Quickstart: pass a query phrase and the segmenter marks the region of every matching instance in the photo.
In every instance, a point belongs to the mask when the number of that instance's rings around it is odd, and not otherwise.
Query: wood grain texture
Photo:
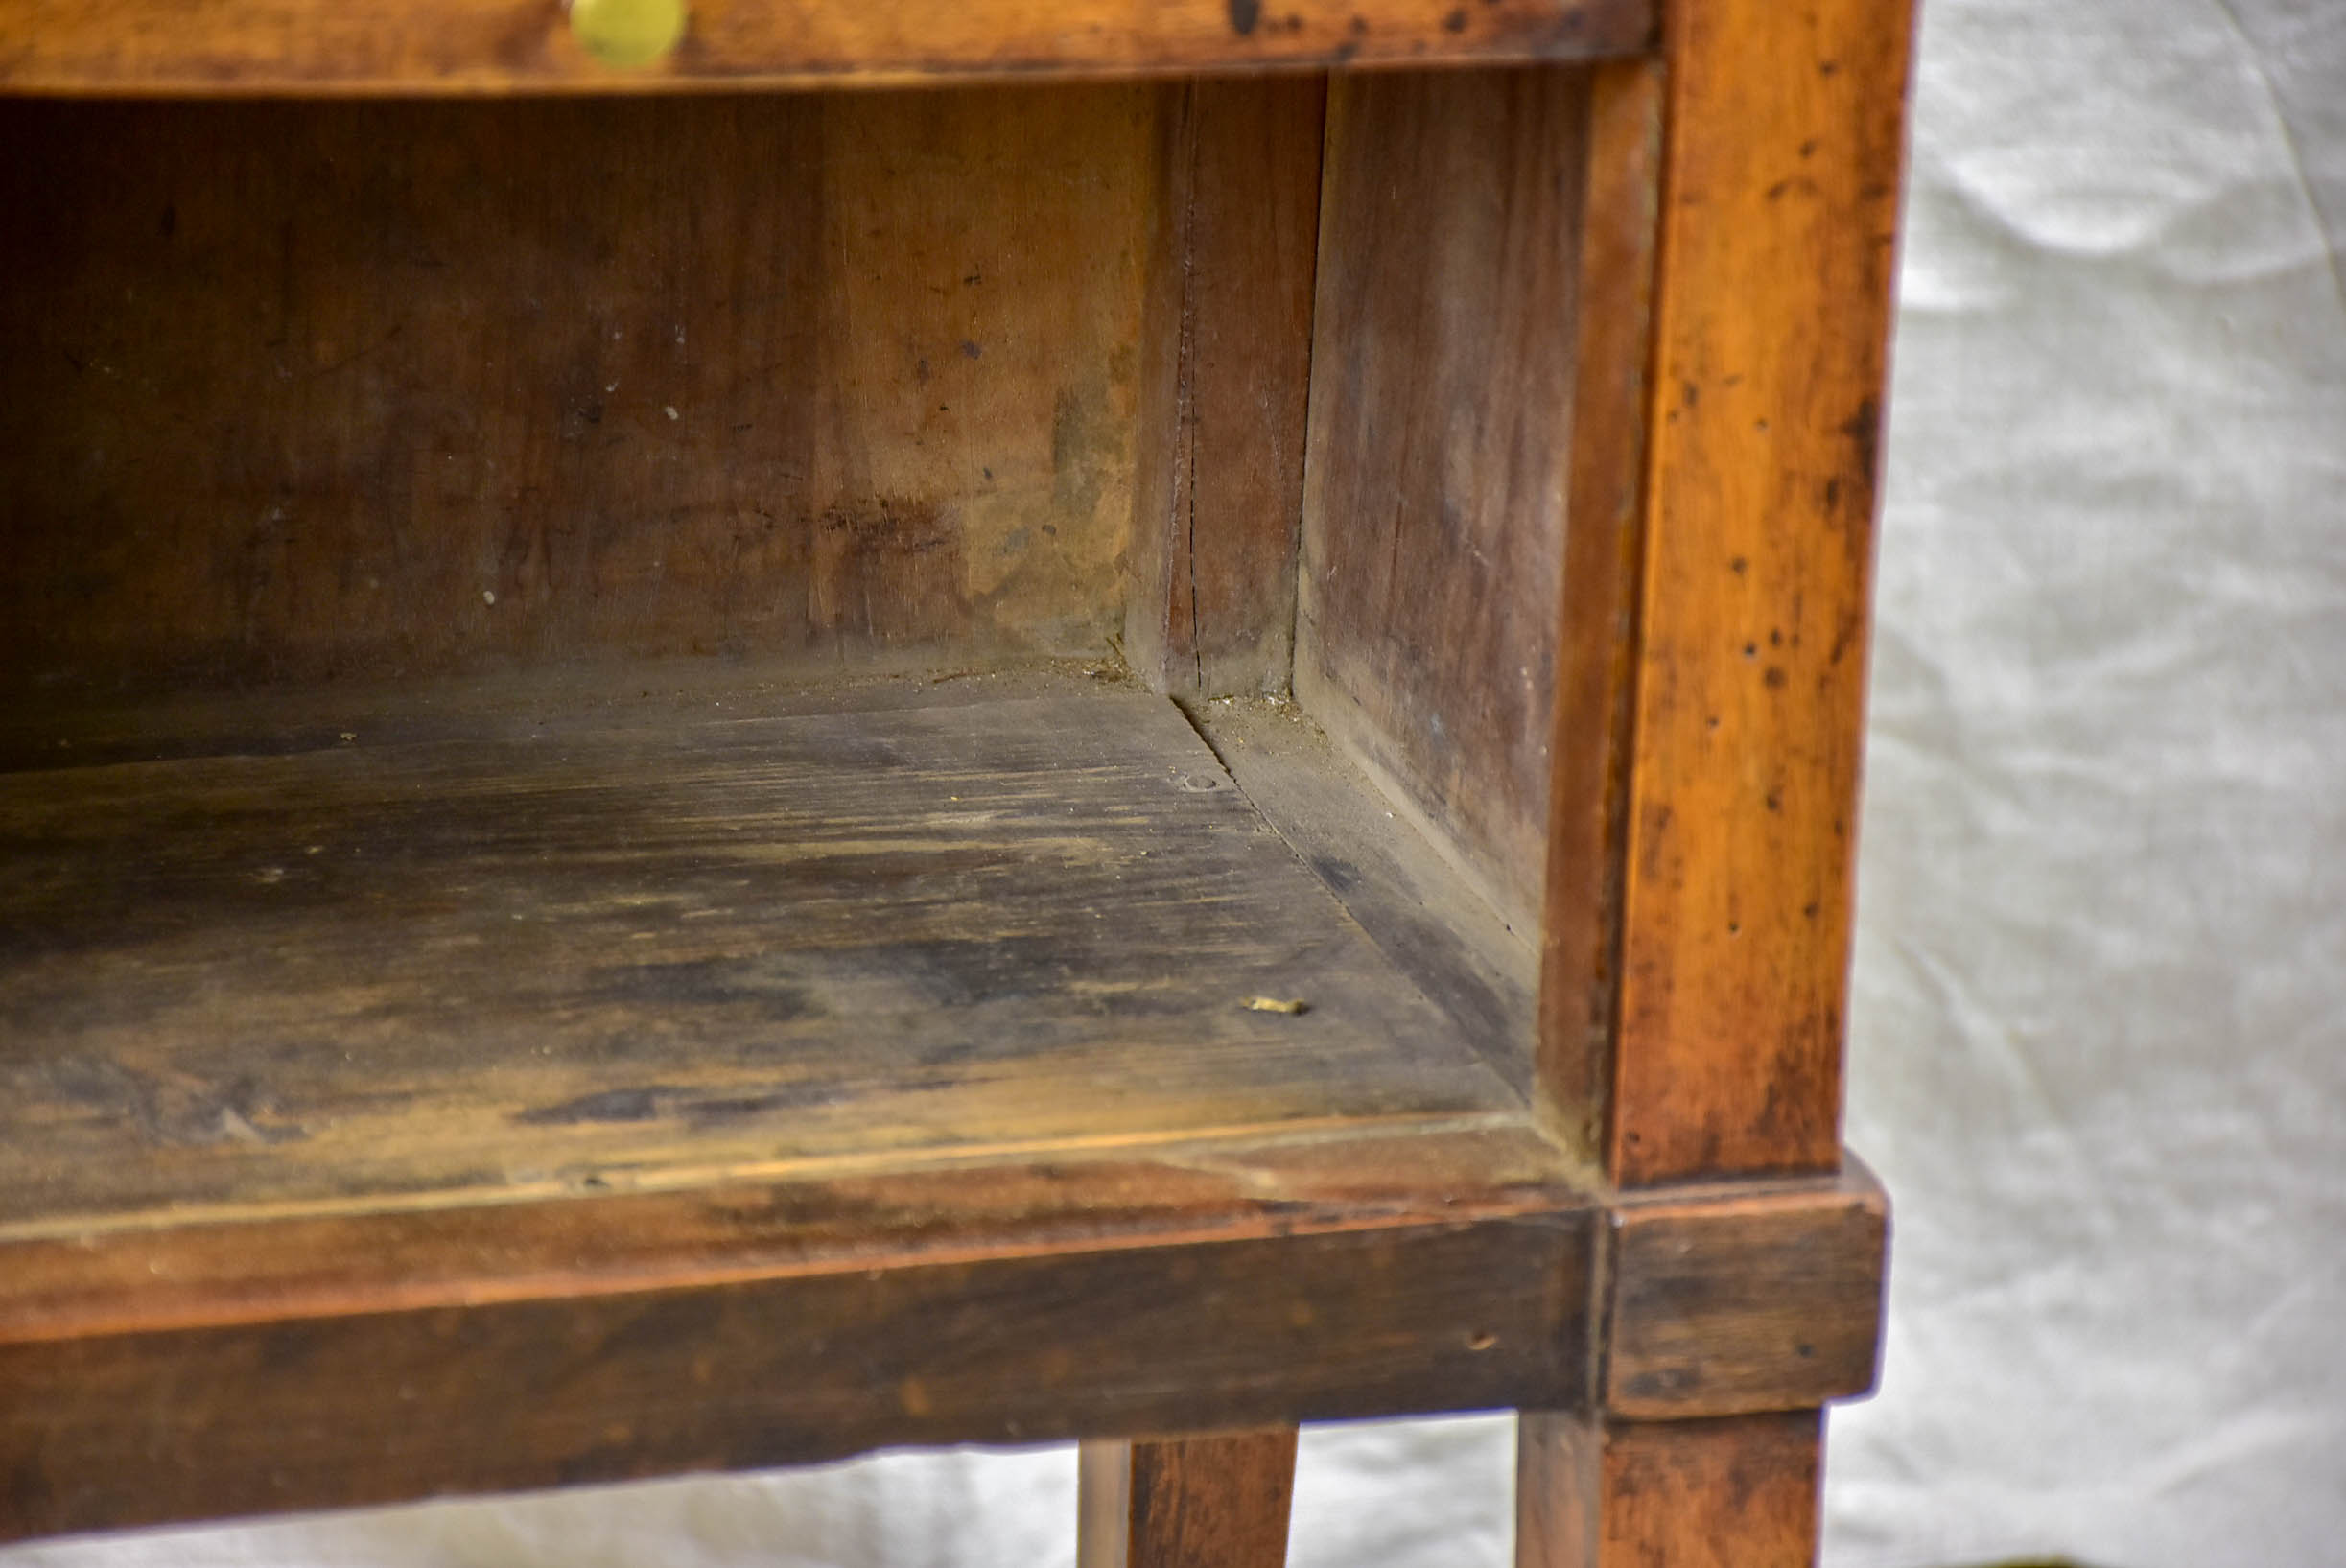
[[[1637,599],[1645,518],[1642,506],[1661,126],[1661,66],[1654,60],[1607,65],[1591,74],[1577,321],[1572,440],[1551,760],[1553,763],[1541,941],[1539,1086],[1555,1122],[1592,1154],[1602,1148],[1615,1026],[1633,693],[1636,671]]]
[[[1828,1170],[1835,1164],[1879,439],[1901,164],[1911,7],[1846,0],[1788,7],[1767,0],[1671,0],[1666,11],[1665,120],[1637,684],[1607,1163],[1625,1184],[1769,1171]]]
[[[1585,1215],[1103,1250],[1076,1248],[899,1268],[857,1268],[711,1286],[77,1339],[0,1347],[0,1537],[823,1460],[885,1444],[1042,1440],[1576,1400],[1586,1393],[1576,1350],[1585,1332]]]
[[[502,1201],[415,1207],[357,1204],[320,1213],[248,1207],[230,1216],[10,1240],[0,1275],[0,1343],[22,1343],[663,1290],[993,1257],[1580,1214],[1595,1202],[1529,1126],[1502,1121],[1490,1125],[1312,1127],[1159,1139],[1106,1137],[1070,1148],[1015,1148],[951,1160],[880,1153],[859,1159],[676,1173],[570,1190],[507,1192]]]
[[[732,660],[682,655],[657,659],[588,657],[509,672],[216,688],[204,685],[163,696],[130,688],[17,687],[0,706],[0,773],[227,756],[265,757],[331,750],[339,745],[544,740],[622,730],[669,729],[752,718],[771,719],[1085,696],[1131,689],[1112,661],[1023,659],[981,666],[812,669],[794,658]]]
[[[1266,7],[1252,0],[884,0],[849,7],[809,0],[692,0],[684,37],[664,59],[632,72],[600,66],[573,36],[556,0],[213,0],[195,7],[170,0],[10,0],[0,8],[0,91],[60,93],[464,93],[645,91],[696,85],[840,85],[954,78],[1201,72],[1506,59],[1579,58],[1637,50],[1651,41],[1652,0],[1297,0]]]
[[[1086,1442],[1080,1454],[1079,1568],[1284,1568],[1298,1435],[1293,1425],[1262,1430],[1159,1439]]]
[[[1443,835],[1521,929],[1534,929],[1543,880],[1559,600],[1569,459],[1579,218],[1586,124],[1586,75],[1563,68],[1337,79],[1330,92],[1298,620],[1297,694],[1310,713]]]
[[[1599,1422],[1557,1412],[1525,1412],[1517,1444],[1517,1568],[1811,1568],[1816,1554],[1821,1422],[1818,1411],[1802,1411],[1712,1420],[1659,1423]]]
[[[551,723],[527,699],[481,693],[346,741],[305,726],[249,751],[257,698],[193,705],[218,731],[153,762],[125,759],[171,723],[107,725],[114,761],[1,774],[0,1072],[7,1080],[0,1236],[0,1531],[20,1535],[821,1459],[883,1444],[1109,1436],[1585,1398],[1597,1205],[1572,1164],[1239,792],[1170,703],[1114,690],[956,704],[930,691],[841,712],[819,696],[622,703]],[[1243,1011],[1251,994],[1309,996],[1297,1017]]]
[[[1715,1192],[1707,1197],[1626,1205],[1612,1211],[1603,1403],[1617,1419],[1677,1419],[1810,1408],[1870,1392],[1877,1372],[1888,1237],[1888,1205],[1879,1187],[1859,1171],[1835,1181],[1782,1190]]]
[[[1127,663],[1157,690],[1211,693],[1284,693],[1290,685],[1298,530],[1301,517],[1325,78],[1196,82],[1170,89],[1161,127],[1163,146],[1143,363],[1131,590],[1123,639]]]
[[[1145,265],[1161,89],[1136,86],[565,104],[0,105],[0,667],[41,682],[342,679],[689,653],[855,665],[897,650],[966,662],[1007,652],[1104,653],[1122,620]]]
[[[48,1235],[236,1213],[440,1205],[775,1162],[923,1150],[930,1155],[1352,1119],[1507,1113],[1514,1098],[1254,811],[1169,702],[1107,691],[1091,697],[649,727],[553,737],[380,745],[362,739],[287,756],[209,758],[0,776],[0,1236]],[[1246,1011],[1255,995],[1307,999],[1298,1017]]]

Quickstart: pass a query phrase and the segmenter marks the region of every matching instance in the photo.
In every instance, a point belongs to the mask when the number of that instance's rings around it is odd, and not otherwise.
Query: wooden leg
[[[1078,1568],[1284,1568],[1297,1430],[1287,1427],[1170,1440],[1085,1442],[1081,1449]]]
[[[1816,1552],[1822,1413],[1814,1410],[1664,1423],[1611,1422],[1561,1414],[1525,1412],[1520,1418],[1517,1491],[1517,1568],[1812,1568]]]

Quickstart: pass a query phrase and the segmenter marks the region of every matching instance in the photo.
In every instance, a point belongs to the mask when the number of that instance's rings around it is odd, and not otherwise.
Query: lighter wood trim
[[[1125,1439],[1087,1439],[1078,1444],[1078,1502],[1077,1568],[1128,1568],[1130,1529],[1132,1442]]]
[[[1872,0],[1671,0],[1666,9],[1663,144],[1633,725],[1620,921],[1619,996],[1606,1154],[1623,1184],[1765,1172],[1825,1171],[1835,1166],[1878,453],[1903,142],[1911,12]]]
[[[682,39],[662,59],[636,70],[598,63],[575,37],[556,0],[15,0],[0,5],[0,91],[78,94],[438,93],[666,91],[688,86],[822,86],[904,83],[942,79],[1010,79],[1599,58],[1643,49],[1653,35],[1653,0],[1294,0],[1265,7],[1256,0],[889,0],[848,6],[818,0],[693,0]]]

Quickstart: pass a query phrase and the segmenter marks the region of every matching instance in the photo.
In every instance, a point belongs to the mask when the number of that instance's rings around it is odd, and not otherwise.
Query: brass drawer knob
[[[622,68],[646,65],[666,56],[682,37],[687,24],[686,0],[570,0],[569,26],[579,43],[596,59],[605,64]]]

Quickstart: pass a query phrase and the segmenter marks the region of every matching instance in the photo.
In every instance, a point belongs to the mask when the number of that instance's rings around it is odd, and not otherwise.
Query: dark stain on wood
[[[1611,1299],[1604,1398],[1607,1409],[1625,1418],[1677,1419],[1813,1407],[1870,1392],[1876,1374],[1888,1235],[1887,1204],[1879,1188],[1860,1170],[1837,1180],[1799,1189],[1630,1204],[1615,1212],[1609,1271]]]
[[[1584,1216],[1117,1248],[831,1272],[720,1285],[0,1346],[0,1537],[813,1461],[885,1444],[1041,1440],[1262,1422],[1570,1402],[1585,1394],[1573,1351],[1585,1330],[1588,1229]]]

